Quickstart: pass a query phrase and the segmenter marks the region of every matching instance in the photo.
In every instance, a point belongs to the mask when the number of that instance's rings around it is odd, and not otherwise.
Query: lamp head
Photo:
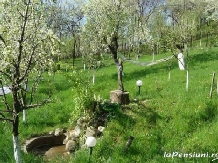
[[[142,80],[138,80],[136,83],[136,85],[140,87],[140,85],[141,87],[143,83]]]
[[[94,147],[96,144],[96,138],[91,136],[92,137],[87,137],[85,144],[89,147]]]

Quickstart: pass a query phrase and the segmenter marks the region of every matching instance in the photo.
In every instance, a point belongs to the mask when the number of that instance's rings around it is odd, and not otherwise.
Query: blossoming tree
[[[133,42],[140,42],[149,38],[149,31],[146,25],[140,22],[137,22],[137,17],[139,10],[138,2],[133,0],[88,0],[85,4],[83,8],[84,16],[86,20],[84,27],[82,31],[85,36],[81,45],[83,51],[90,49],[87,51],[91,54],[94,54],[106,49],[109,49],[112,54],[114,60],[116,65],[118,65],[118,54],[119,40],[132,38],[130,44],[133,44]]]
[[[39,83],[42,73],[52,68],[53,62],[53,56],[59,53],[57,46],[57,42],[59,41],[52,31],[47,28],[44,20],[43,9],[43,5],[40,0],[0,0],[0,7],[1,12],[0,17],[0,59],[1,57],[0,66],[0,86],[4,91],[3,86],[8,86],[11,91],[11,99],[7,96],[3,90],[2,100],[5,106],[5,110],[0,110],[0,121],[9,121],[12,125],[13,140],[14,148],[14,156],[16,163],[22,162],[19,154],[20,150],[18,138],[19,132],[18,133],[19,125],[19,113],[24,110],[40,106],[48,102],[48,98],[40,102],[34,103],[34,94]],[[24,86],[31,79],[31,85],[28,92]],[[26,98],[27,93],[30,101],[27,103],[25,98]]]

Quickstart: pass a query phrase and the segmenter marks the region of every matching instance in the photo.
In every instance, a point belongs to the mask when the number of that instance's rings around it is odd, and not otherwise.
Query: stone
[[[85,117],[82,117],[77,120],[77,125],[84,128],[85,127],[87,126],[87,121]]]
[[[70,130],[68,133],[69,138],[71,139],[75,137],[75,130]]]
[[[57,135],[63,134],[63,129],[59,128],[57,128],[54,133],[55,136],[59,136]]]
[[[86,132],[86,137],[90,137],[95,135],[96,134],[95,130],[90,127],[87,127]]]
[[[75,128],[74,135],[75,137],[79,137],[80,136],[81,130],[79,126],[76,126]]]
[[[65,148],[66,150],[67,151],[72,152],[70,151],[75,151],[77,145],[76,141],[72,140],[69,140],[67,143]]]
[[[54,135],[55,132],[53,131],[49,131],[49,135]]]
[[[63,140],[63,144],[68,144],[66,143],[70,140],[69,137],[67,137]]]
[[[100,126],[98,127],[98,131],[103,132],[105,128],[106,127]]]
[[[127,92],[119,90],[114,90],[110,92],[110,99],[111,103],[116,103],[125,105],[130,103],[129,94],[129,92]]]

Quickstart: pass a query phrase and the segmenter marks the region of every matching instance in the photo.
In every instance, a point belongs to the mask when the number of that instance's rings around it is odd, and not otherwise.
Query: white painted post
[[[19,143],[18,136],[14,136],[13,134],[13,138],[14,152],[14,158],[16,163],[21,163],[20,152],[20,148]]]
[[[209,95],[212,100],[213,89],[214,81],[215,76],[215,72],[213,72],[211,86],[210,91],[210,95]]]
[[[154,62],[154,50],[153,48],[152,57],[152,62]]]
[[[93,78],[92,79],[94,85],[95,82],[95,74],[93,74]]]
[[[186,82],[186,91],[188,91],[189,83],[189,73],[187,69]]]
[[[23,122],[26,123],[26,109],[23,109]]]
[[[26,123],[26,111],[27,110],[23,109],[23,123]],[[25,91],[28,91],[29,89],[27,80],[24,84],[24,87]],[[25,99],[23,100],[26,100],[26,96]],[[26,103],[26,101],[23,102]]]
[[[168,76],[168,80],[172,79],[171,78],[171,72],[169,70]]]
[[[86,65],[84,63],[84,70],[86,70]]]
[[[88,93],[87,87],[85,90],[86,97]]]

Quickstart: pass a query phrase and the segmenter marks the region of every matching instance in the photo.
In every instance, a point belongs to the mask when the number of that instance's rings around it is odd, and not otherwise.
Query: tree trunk
[[[76,41],[75,36],[74,34],[74,38],[73,49],[73,64],[72,62],[74,68],[75,65],[75,61],[76,55]]]
[[[118,36],[116,33],[112,36],[110,44],[108,46],[113,56],[113,57],[115,64],[117,67],[118,69],[118,57],[117,53],[118,49]]]
[[[125,41],[124,46],[124,56],[126,56],[127,45]]]
[[[193,35],[191,35],[191,42],[190,40],[191,45],[190,45],[192,49],[193,45]]]
[[[16,163],[21,163],[20,153],[20,149],[18,136],[14,136],[13,134],[13,138],[14,152],[14,158]]]
[[[19,118],[18,114],[15,110],[14,112],[14,116],[13,127],[13,138],[14,154],[14,158],[16,163],[21,163],[20,150],[18,135]]]
[[[156,54],[159,54],[159,41],[157,41],[156,46]]]
[[[207,34],[206,45],[206,47],[208,47],[209,37],[209,31]]]
[[[201,23],[201,19],[199,19],[199,23],[200,33],[200,49],[202,45],[202,30]]]

